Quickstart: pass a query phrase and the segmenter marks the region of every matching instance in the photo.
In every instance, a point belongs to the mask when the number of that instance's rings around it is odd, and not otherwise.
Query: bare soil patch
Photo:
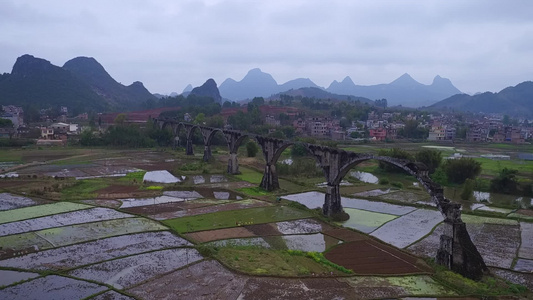
[[[393,275],[423,273],[427,273],[433,271],[427,266],[423,265],[421,261],[417,258],[409,255],[393,247],[385,245],[369,239],[367,240],[356,241],[342,244],[328,251],[325,256],[328,260],[352,270],[357,274],[371,275],[382,274]]]
[[[533,210],[529,209],[520,209],[515,212],[518,214],[529,216],[533,216]]]
[[[264,236],[281,235],[276,226],[274,223],[269,223],[265,224],[259,224],[246,226],[244,227],[253,233],[258,236]]]
[[[172,203],[167,203],[152,205],[133,207],[124,208],[123,210],[130,213],[144,215],[148,215],[161,214],[171,212],[182,211],[181,204],[182,203],[170,202]]]
[[[336,229],[332,229],[323,231],[324,234],[328,235],[341,240],[346,241],[344,242],[360,241],[370,239],[366,235],[359,233],[349,229],[343,228],[334,228]]]
[[[246,228],[242,227],[237,227],[233,228],[230,228],[197,232],[185,234],[186,237],[195,241],[199,243],[203,243],[218,240],[236,238],[241,238],[254,237],[257,235]]]

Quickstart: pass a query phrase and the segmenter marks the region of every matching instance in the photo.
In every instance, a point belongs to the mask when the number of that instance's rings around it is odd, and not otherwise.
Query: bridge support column
[[[338,185],[330,185],[328,182],[326,189],[325,202],[323,206],[323,214],[328,217],[332,217],[340,215],[344,213],[341,203],[340,186]]]
[[[265,167],[262,180],[260,186],[262,188],[268,191],[279,189],[279,183],[278,176],[277,174],[275,165],[267,164],[266,163]]]
[[[186,148],[186,155],[194,155],[193,148],[193,146],[192,139],[187,139]]]
[[[230,153],[228,164],[227,172],[230,174],[240,174],[239,169],[237,154],[238,153]]]
[[[454,218],[446,218],[443,224],[444,231],[440,238],[440,245],[436,257],[436,262],[447,267],[449,269],[471,279],[477,280],[481,279],[484,273],[489,272],[482,257],[473,243],[467,231],[466,224],[460,219],[460,205],[454,205],[453,210],[458,210],[451,214]]]
[[[210,146],[208,145],[204,145],[204,150],[203,161],[207,162],[211,159],[212,155]]]

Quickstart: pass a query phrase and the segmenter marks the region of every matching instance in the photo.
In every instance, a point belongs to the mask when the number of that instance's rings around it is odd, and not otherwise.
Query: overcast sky
[[[190,1],[168,0],[79,1],[71,0],[0,0],[0,72],[10,72],[17,57],[27,53],[45,59],[58,66],[77,56],[92,56],[103,65],[111,76],[126,85],[139,80],[153,93],[181,92],[188,83],[198,87],[211,77],[220,85],[228,77],[240,81],[250,69],[257,67],[270,74],[280,83],[300,77],[309,78],[321,86],[328,87],[331,82],[349,75],[356,84],[367,85],[391,82],[406,72],[422,84],[430,84],[436,75],[448,78],[463,92],[497,91],[533,79],[533,0],[479,0],[406,1],[298,0],[227,1],[219,0]]]

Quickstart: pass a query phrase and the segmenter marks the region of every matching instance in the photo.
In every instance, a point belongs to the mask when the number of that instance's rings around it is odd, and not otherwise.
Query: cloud
[[[0,60],[0,72],[9,72],[17,56],[27,53],[40,57],[59,65],[76,56],[91,56],[96,58],[117,81],[127,84],[140,79],[153,92],[181,91],[186,84],[199,85],[212,77],[219,83],[229,77],[239,80],[252,68],[259,67],[281,82],[300,77],[309,77],[319,85],[328,86],[333,79],[340,80],[349,74],[358,84],[388,83],[407,71],[420,82],[429,83],[438,74],[451,80],[461,90],[471,92],[489,90],[494,91],[531,79],[533,72],[531,58],[533,23],[529,13],[533,10],[533,2],[525,0],[505,1],[490,0],[374,1],[328,1],[310,0],[230,1],[164,0],[154,1],[128,0],[108,1],[100,0],[87,2],[63,0],[38,1],[34,0],[0,1],[0,45],[4,52]]]

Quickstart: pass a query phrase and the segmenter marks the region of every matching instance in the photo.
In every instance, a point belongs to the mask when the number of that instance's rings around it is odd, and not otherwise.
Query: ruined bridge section
[[[327,184],[323,212],[325,216],[331,217],[342,216],[344,212],[342,207],[340,191],[340,183],[344,177],[350,170],[361,162],[373,159],[395,165],[415,177],[430,195],[437,208],[443,214],[445,231],[440,238],[440,244],[436,257],[436,261],[452,270],[472,279],[480,279],[484,272],[489,272],[481,256],[470,238],[465,224],[461,218],[460,204],[453,203],[444,197],[443,189],[429,178],[427,168],[424,164],[383,156],[376,156],[372,154],[350,152],[334,148],[311,144],[304,144],[307,150],[316,160],[319,166],[323,169]],[[211,157],[211,141],[216,132],[221,132],[226,140],[230,155],[228,162],[228,173],[237,174],[238,170],[237,151],[243,140],[249,135],[238,131],[226,130],[163,119],[154,119],[154,125],[162,129],[170,125],[176,137],[182,127],[186,130],[187,142],[186,150],[188,155],[193,155],[192,138],[194,130],[199,129],[203,137],[204,143],[204,160],[208,161]],[[294,144],[294,142],[260,136],[249,136],[256,139],[261,148],[266,162],[263,177],[260,186],[266,190],[271,191],[280,188],[276,169],[276,164],[283,150]]]
[[[178,136],[181,130],[185,130],[186,140],[186,155],[194,155],[192,138],[195,130],[199,130],[202,136],[204,145],[204,151],[203,160],[207,162],[212,158],[211,146],[213,138],[217,133],[221,133],[224,137],[228,147],[229,153],[228,167],[227,170],[230,174],[239,174],[239,169],[237,157],[237,151],[243,141],[248,135],[239,131],[229,130],[197,125],[183,122],[179,122],[171,119],[154,119],[154,126],[160,129],[171,128],[174,137],[175,145],[179,147],[179,138]]]

